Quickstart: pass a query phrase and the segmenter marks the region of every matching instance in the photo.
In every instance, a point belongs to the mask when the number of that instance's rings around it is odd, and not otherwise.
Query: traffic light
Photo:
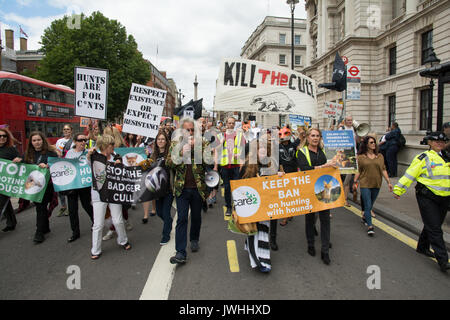
[[[325,83],[317,85],[321,88],[324,88],[341,92],[347,89],[347,73],[346,66],[344,62],[337,52],[336,54],[335,61],[334,63],[332,79],[333,83]]]

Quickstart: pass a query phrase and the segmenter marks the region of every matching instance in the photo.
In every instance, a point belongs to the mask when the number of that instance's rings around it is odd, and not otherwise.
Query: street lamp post
[[[433,95],[434,83],[433,78],[431,78],[430,83],[430,91],[429,98],[428,113],[427,126],[427,130],[428,130],[432,131],[432,127],[433,99]],[[431,47],[429,56],[424,60],[424,63],[427,64],[429,63],[431,68],[436,64],[440,63],[440,60],[437,58],[435,53],[433,47]]]
[[[299,2],[299,0],[287,0],[287,4],[291,5],[290,6],[291,12],[291,67],[293,71],[294,69],[294,60],[295,62],[294,55],[294,38],[295,40],[294,31],[294,17],[295,7]]]

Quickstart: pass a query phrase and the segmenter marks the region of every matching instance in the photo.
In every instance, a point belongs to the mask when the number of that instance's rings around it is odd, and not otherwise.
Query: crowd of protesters
[[[41,169],[48,169],[48,157],[73,159],[85,157],[89,162],[93,153],[100,153],[113,163],[121,163],[121,157],[114,152],[115,148],[145,148],[147,159],[137,164],[145,169],[158,166],[165,170],[170,181],[167,191],[155,200],[143,203],[144,213],[142,223],[147,224],[150,216],[158,216],[163,222],[160,245],[166,245],[171,239],[173,219],[172,214],[172,203],[176,203],[175,254],[169,261],[174,264],[183,264],[187,262],[188,236],[191,252],[199,252],[202,221],[202,211],[206,212],[217,203],[219,184],[224,187],[225,215],[232,218],[234,209],[230,181],[270,175],[282,176],[287,173],[331,167],[338,168],[335,160],[328,161],[324,150],[322,132],[317,128],[298,126],[294,131],[288,125],[277,130],[278,137],[274,138],[270,130],[255,129],[248,120],[236,127],[236,118],[229,117],[223,122],[202,118],[198,119],[184,118],[176,128],[170,118],[162,122],[158,133],[154,139],[123,132],[120,125],[107,125],[103,129],[101,123],[91,123],[86,132],[74,132],[70,125],[64,126],[63,136],[54,147],[50,145],[42,132],[32,132],[29,136],[25,153],[22,157],[14,147],[15,139],[7,128],[0,128],[0,158],[12,161],[38,165]],[[125,250],[132,249],[127,233],[132,227],[128,220],[130,204],[102,203],[99,193],[93,188],[75,189],[56,194],[50,179],[42,203],[35,203],[36,217],[36,231],[33,239],[36,244],[42,243],[50,230],[49,218],[59,199],[60,208],[57,217],[69,215],[72,234],[67,242],[73,242],[80,238],[79,202],[90,219],[92,235],[91,259],[96,260],[102,256],[102,241],[111,239],[117,234],[117,243]],[[353,130],[358,151],[358,170],[356,174],[342,176],[346,200],[350,192],[356,194],[359,186],[361,194],[362,220],[367,226],[367,235],[374,236],[373,208],[384,178],[387,183],[389,192],[395,192],[397,199],[409,185],[397,184],[395,191],[389,178],[397,176],[397,154],[401,146],[402,133],[397,123],[393,123],[380,141],[373,135],[359,137],[353,126],[353,117],[347,116],[337,130]],[[277,225],[286,226],[293,218],[256,222],[256,233],[248,236],[245,245],[252,268],[267,274],[272,268],[270,252],[278,250],[277,235]],[[331,247],[331,210],[325,210],[305,215],[305,231],[308,253],[315,257],[316,216],[320,220],[321,260],[328,266],[331,262],[329,251]],[[433,247],[442,271],[448,270],[446,254],[442,248],[442,223],[446,213],[441,210],[439,219],[428,218],[428,209],[419,204],[425,227],[420,239],[418,252],[430,255],[429,246]],[[423,188],[420,196],[447,209],[450,196],[450,188],[445,188],[436,183],[446,172],[433,176],[431,167],[426,180],[421,180],[418,171],[408,171],[402,179],[417,180]],[[422,154],[417,161],[430,158],[448,164],[450,124],[445,125],[447,137],[444,133],[429,134],[425,142],[430,145],[430,154]],[[0,195],[0,207],[7,221],[3,232],[15,231],[17,222],[9,197]],[[211,170],[220,173],[220,183],[213,187],[206,186],[205,175]],[[203,156],[203,162],[195,163],[198,150]],[[279,155],[272,152],[273,143],[278,143]],[[109,229],[104,237],[103,233],[106,225]],[[257,159],[256,164],[248,161],[252,158]],[[177,157],[190,161],[177,161]],[[251,147],[252,142],[256,143],[257,148]],[[441,145],[433,141],[446,142]]]

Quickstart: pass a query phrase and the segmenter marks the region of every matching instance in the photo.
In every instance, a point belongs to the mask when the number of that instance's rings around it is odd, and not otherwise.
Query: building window
[[[286,34],[279,34],[279,44],[284,44],[282,45],[286,44]]]
[[[279,64],[282,65],[286,65],[286,55],[279,55]]]
[[[432,128],[427,128],[428,118],[429,116],[428,111],[431,91],[430,89],[420,90],[420,121],[419,130],[427,130]]]
[[[397,56],[396,47],[393,47],[389,49],[389,75],[395,75],[396,73]]]
[[[430,30],[422,34],[422,48],[421,46],[422,56],[421,63],[422,65],[426,64],[424,62],[429,56],[431,52],[433,36],[432,31],[434,30]]]
[[[300,45],[301,43],[301,35],[295,35],[294,40],[294,44],[296,45]]]
[[[301,56],[297,55],[295,57],[295,65],[301,65]]]
[[[388,97],[389,112],[388,117],[388,126],[391,126],[392,122],[396,122],[396,96],[394,95]]]

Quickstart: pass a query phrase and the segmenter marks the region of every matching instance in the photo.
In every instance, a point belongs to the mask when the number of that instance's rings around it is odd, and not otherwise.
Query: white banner
[[[161,118],[165,105],[167,91],[161,90],[154,88],[133,83],[132,86],[129,98],[128,106],[124,117],[123,132],[128,133],[145,136],[145,137],[156,138],[160,125]]]
[[[214,111],[235,111],[256,112],[286,114],[299,114],[315,118],[317,118],[317,89],[315,81],[300,73],[284,67],[257,61],[237,58],[222,59],[217,88]]]
[[[334,119],[338,120],[342,115],[343,111],[343,105],[338,103],[326,102],[325,101],[324,109],[323,118],[328,119]]]
[[[79,116],[105,120],[107,116],[108,85],[108,80],[109,74],[108,70],[79,67],[75,67],[75,115]]]

